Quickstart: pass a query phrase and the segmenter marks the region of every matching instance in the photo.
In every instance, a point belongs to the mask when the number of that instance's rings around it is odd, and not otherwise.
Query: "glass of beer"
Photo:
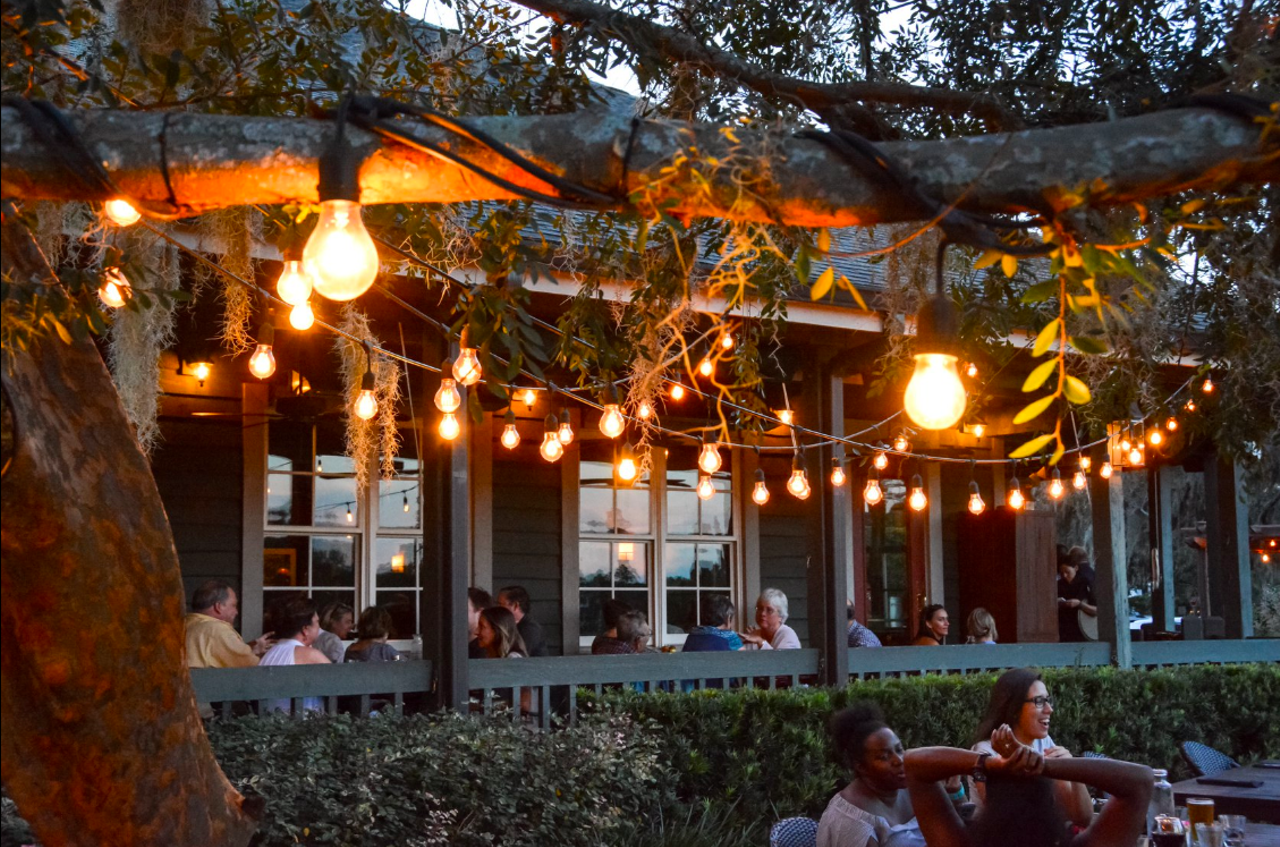
[[[1187,800],[1187,812],[1192,831],[1192,842],[1196,844],[1200,842],[1197,824],[1212,824],[1214,820],[1214,800],[1207,798],[1200,798],[1192,797]]]

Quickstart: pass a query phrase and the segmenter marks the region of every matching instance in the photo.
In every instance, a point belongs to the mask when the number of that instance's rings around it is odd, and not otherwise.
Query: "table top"
[[[1280,826],[1256,823],[1248,823],[1245,828],[1247,847],[1280,847]]]
[[[1216,811],[1221,814],[1242,814],[1253,820],[1280,825],[1280,768],[1251,766],[1242,768],[1236,768],[1214,775],[1214,777],[1237,780],[1251,780],[1263,783],[1257,787],[1203,784],[1194,778],[1175,783],[1173,787],[1175,802],[1184,806],[1188,797],[1204,797],[1214,800]]]

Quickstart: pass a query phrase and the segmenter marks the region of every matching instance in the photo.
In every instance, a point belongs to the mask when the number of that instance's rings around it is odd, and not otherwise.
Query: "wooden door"
[[[1047,512],[1017,512],[1000,506],[977,516],[966,513],[961,516],[958,534],[958,553],[961,615],[964,620],[975,607],[984,607],[994,616],[1001,643],[1057,642],[1055,534],[1053,515]]]

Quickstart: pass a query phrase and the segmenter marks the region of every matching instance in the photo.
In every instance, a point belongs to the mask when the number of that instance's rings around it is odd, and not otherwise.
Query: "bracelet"
[[[953,802],[957,802],[963,800],[966,794],[965,788],[963,781],[957,791],[948,795],[948,798]]]

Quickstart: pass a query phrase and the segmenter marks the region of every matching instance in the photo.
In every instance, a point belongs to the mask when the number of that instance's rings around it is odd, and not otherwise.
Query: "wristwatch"
[[[986,752],[981,752],[971,772],[971,778],[976,782],[983,782],[987,781],[986,762],[991,754]]]

